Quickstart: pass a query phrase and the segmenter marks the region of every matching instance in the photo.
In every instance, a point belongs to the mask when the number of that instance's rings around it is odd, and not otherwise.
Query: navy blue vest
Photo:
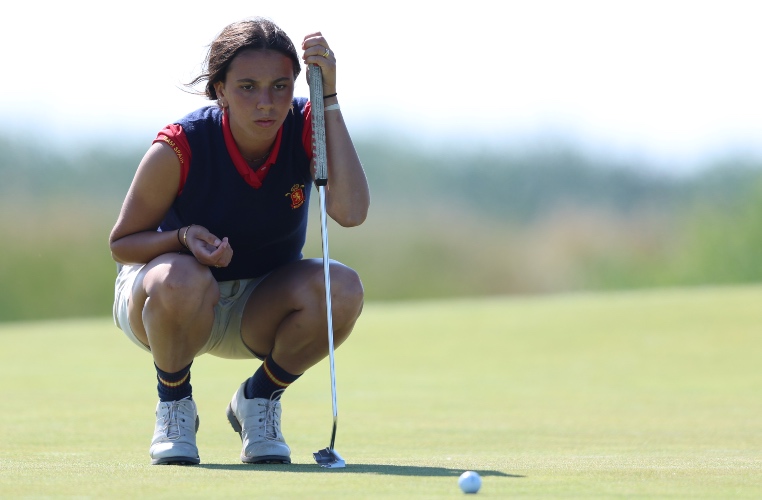
[[[277,158],[258,189],[253,188],[238,173],[225,145],[222,126],[222,110],[216,106],[205,107],[191,113],[177,122],[183,129],[191,149],[191,162],[186,183],[160,225],[161,231],[171,231],[192,224],[202,225],[219,238],[228,237],[233,251],[232,261],[227,268],[210,268],[215,278],[220,281],[258,277],[288,263],[301,259],[306,236],[309,196],[313,180],[310,171],[310,161],[304,149],[302,138],[306,98],[295,98],[293,111],[284,122],[281,142]]]

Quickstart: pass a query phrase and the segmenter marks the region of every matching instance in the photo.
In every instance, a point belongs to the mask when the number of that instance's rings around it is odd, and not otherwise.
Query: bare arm
[[[112,256],[115,261],[127,264],[146,263],[162,254],[184,250],[175,233],[163,233],[155,231],[175,198],[180,177],[180,164],[175,154],[169,146],[157,142],[151,146],[141,161],[125,199],[117,221],[110,235],[110,244]]]
[[[141,161],[109,239],[112,256],[115,261],[126,264],[135,264],[146,263],[163,254],[187,250],[181,241],[186,234],[185,228],[181,228],[179,240],[177,231],[160,232],[156,230],[175,199],[180,179],[180,164],[178,158],[168,145],[161,143],[155,143],[149,149]],[[192,226],[187,233],[187,243],[197,260],[206,265],[227,265],[232,257],[232,252],[226,238],[219,239],[200,226]]]
[[[328,187],[326,199],[326,211],[337,223],[347,227],[360,225],[366,218],[370,203],[370,194],[366,176],[340,110],[326,111],[325,116],[327,160],[328,166]],[[303,44],[305,63],[319,65],[322,71],[324,95],[336,94],[336,62],[332,52],[328,57],[322,57],[328,45],[319,32],[305,36]],[[324,100],[326,106],[338,103],[337,96]]]

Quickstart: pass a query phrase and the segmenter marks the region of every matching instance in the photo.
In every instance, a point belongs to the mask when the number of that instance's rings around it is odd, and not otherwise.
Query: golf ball
[[[460,475],[458,482],[461,489],[464,493],[477,493],[481,486],[482,482],[481,478],[477,472],[471,471],[467,471]]]

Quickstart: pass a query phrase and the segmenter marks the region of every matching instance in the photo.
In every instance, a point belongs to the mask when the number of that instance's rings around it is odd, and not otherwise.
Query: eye
[[[288,88],[288,85],[284,84],[277,84],[273,87],[277,90],[284,90]]]
[[[251,84],[243,84],[242,86],[241,84],[241,89],[244,90],[253,90],[254,86]]]

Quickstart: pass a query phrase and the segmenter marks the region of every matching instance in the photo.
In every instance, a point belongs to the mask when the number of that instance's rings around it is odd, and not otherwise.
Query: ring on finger
[[[327,59],[331,52],[330,49],[326,48],[324,54],[323,52],[322,56]]]

